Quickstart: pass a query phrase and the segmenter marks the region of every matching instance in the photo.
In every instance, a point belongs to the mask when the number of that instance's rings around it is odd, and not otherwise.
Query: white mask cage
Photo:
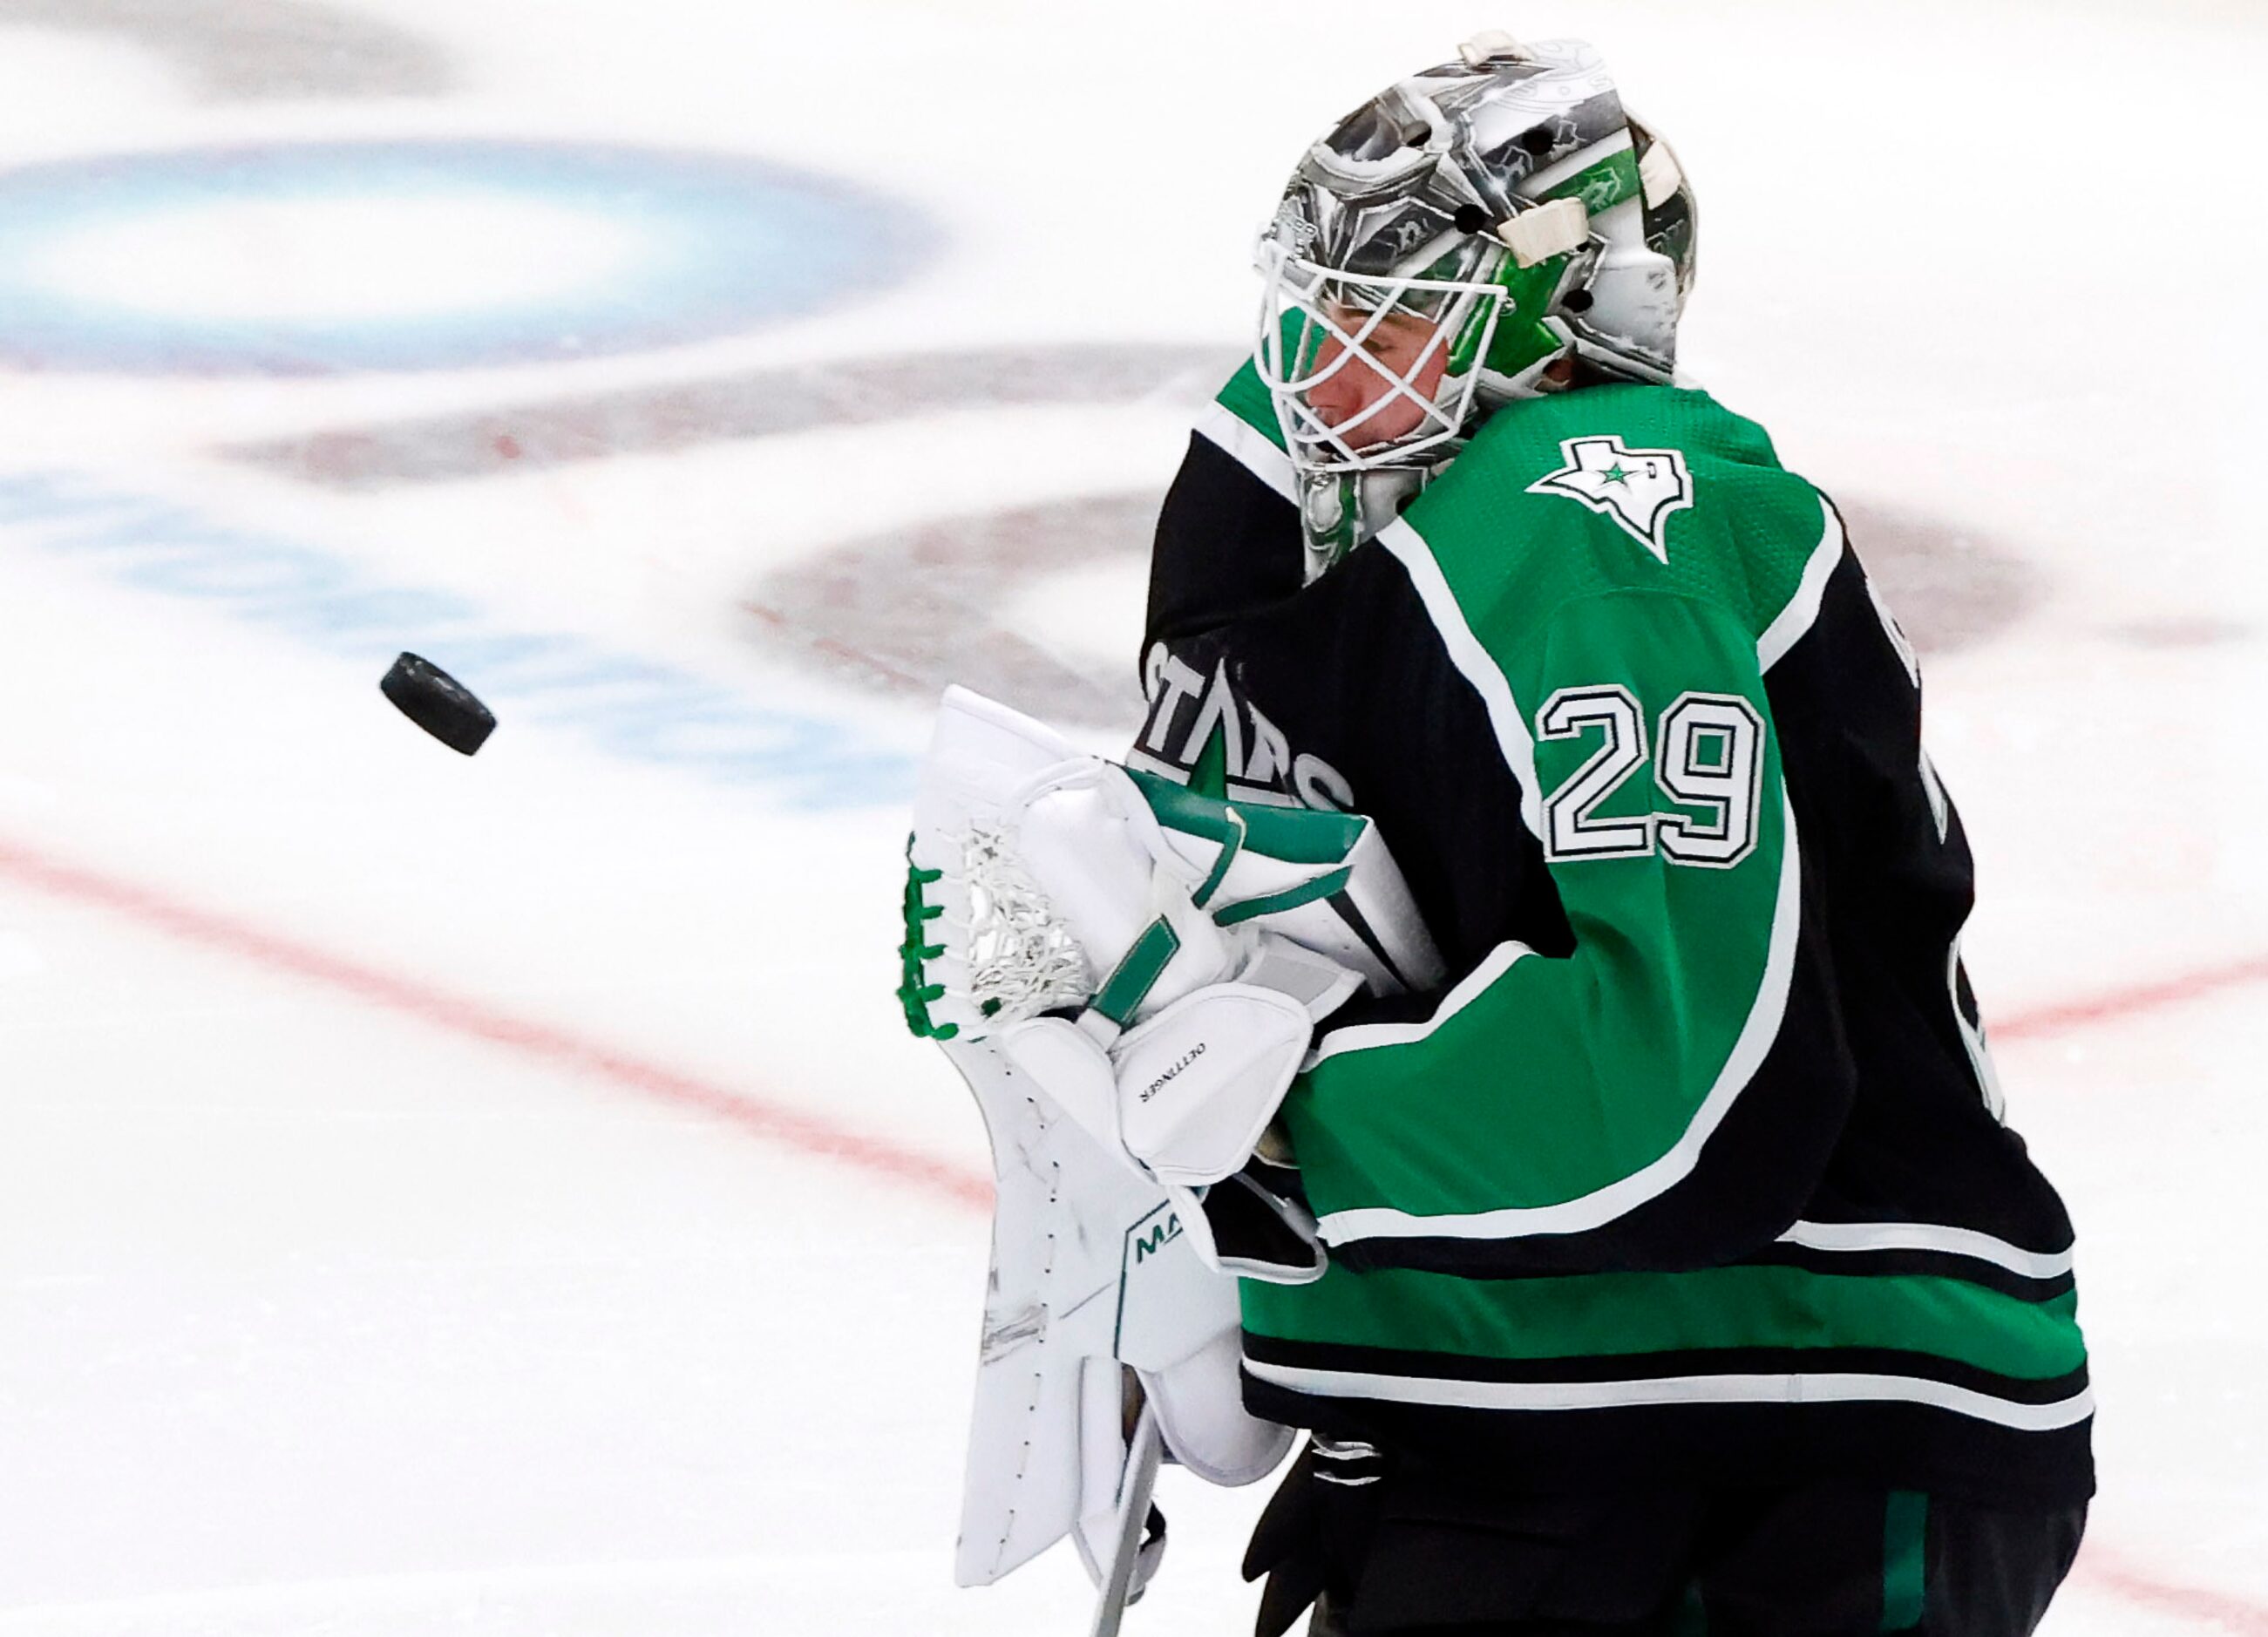
[[[1292,254],[1272,234],[1263,240],[1256,258],[1264,289],[1255,352],[1256,369],[1270,393],[1291,460],[1304,473],[1349,472],[1414,464],[1413,457],[1460,437],[1467,422],[1507,291],[1493,282],[1356,275]],[[1315,406],[1310,394],[1351,368],[1372,377],[1359,391],[1371,401],[1334,420]],[[1382,327],[1398,317],[1415,318],[1432,332],[1405,367],[1395,368],[1376,350]],[[1366,439],[1363,431],[1398,405],[1414,407],[1419,417],[1414,428],[1390,437]],[[1476,324],[1479,332],[1447,360],[1431,395],[1418,384],[1433,364]]]

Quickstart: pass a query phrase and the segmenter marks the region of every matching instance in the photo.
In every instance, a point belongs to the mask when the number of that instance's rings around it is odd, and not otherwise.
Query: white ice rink
[[[0,0],[0,1637],[1072,1633],[1089,1595],[1067,1550],[983,1593],[952,1587],[952,1540],[986,1245],[983,1139],[973,1106],[891,999],[907,774],[932,677],[891,644],[1130,690],[1142,571],[1121,501],[1162,489],[1191,405],[1234,360],[1257,298],[1246,252],[1299,146],[1347,106],[1482,26],[1593,37],[1695,177],[1705,216],[1687,363],[1863,520],[1927,653],[1931,741],[1979,852],[1982,903],[1969,945],[2015,1121],[2073,1205],[2099,1398],[2102,1494],[2052,1637],[2268,1633],[2268,1329],[2260,1272],[2268,912],[2260,699],[2268,695],[2268,281],[2258,109],[2268,78],[2268,14],[2253,5],[1626,4],[1190,0]],[[1173,1551],[1130,1634],[1230,1637],[1252,1618],[1233,1565],[1261,1498],[1166,1476]],[[411,730],[373,685],[399,648],[425,651],[492,698],[503,726],[471,763]],[[967,579],[969,532],[1008,513],[991,566]]]

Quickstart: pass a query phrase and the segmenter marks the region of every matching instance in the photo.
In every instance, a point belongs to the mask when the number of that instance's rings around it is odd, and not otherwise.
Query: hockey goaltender
[[[987,701],[949,699],[916,816],[902,996],[917,1032],[942,1038],[988,1110],[1002,1186],[962,1578],[985,1580],[1073,1525],[1105,1585],[1104,1626],[1154,1563],[1144,1459],[1156,1449],[1223,1482],[1269,1471],[1292,1427],[1308,1434],[1250,1543],[1261,1631],[1484,1637],[2016,1637],[2034,1631],[2076,1552],[2093,1484],[2090,1398],[2066,1210],[2007,1125],[1958,941],[1973,898],[1968,839],[1922,745],[1919,669],[1828,497],[1779,465],[1764,430],[1675,380],[1675,330],[1694,271],[1695,202],[1670,147],[1629,114],[1594,49],[1486,34],[1373,99],[1307,151],[1261,242],[1267,294],[1255,356],[1201,419],[1157,528],[1143,667],[1149,717],[1120,763],[1088,757]],[[1116,1299],[1117,1330],[1080,1331],[1081,1279]],[[1153,1268],[1187,1247],[1170,1300]]]

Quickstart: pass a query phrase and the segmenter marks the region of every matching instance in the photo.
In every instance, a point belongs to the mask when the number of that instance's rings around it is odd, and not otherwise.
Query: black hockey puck
[[[468,757],[476,752],[496,727],[497,719],[474,694],[440,668],[418,655],[402,653],[379,682],[382,693],[405,715],[441,742]]]

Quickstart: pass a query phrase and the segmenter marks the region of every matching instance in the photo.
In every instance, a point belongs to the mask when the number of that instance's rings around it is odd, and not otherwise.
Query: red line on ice
[[[2112,1021],[2209,997],[2226,991],[2268,981],[2268,957],[2257,957],[2078,1000],[2036,1008],[2001,1019],[1986,1019],[1990,1038],[1994,1042],[2051,1036],[2090,1025]]]
[[[720,1118],[780,1147],[918,1187],[961,1206],[988,1210],[993,1191],[987,1179],[956,1166],[789,1109],[755,1095],[652,1064],[616,1048],[342,956],[109,874],[63,861],[36,847],[0,837],[0,875],[68,901],[107,910],[167,936],[311,981],[446,1029],[607,1081],[673,1105]],[[2012,1016],[1992,1027],[1993,1039],[2036,1038],[2179,1004],[2268,977],[2268,957]],[[2268,1637],[2268,1610],[2231,1595],[2160,1582],[2090,1551],[2077,1572],[2082,1582],[2125,1600],[2248,1637]]]
[[[755,1093],[687,1074],[551,1024],[516,1016],[471,999],[375,968],[107,874],[70,863],[24,842],[0,838],[0,874],[57,896],[110,911],[166,935],[315,982],[449,1030],[603,1080],[667,1102],[710,1114],[783,1147],[918,1186],[970,1207],[989,1208],[990,1181],[972,1171],[786,1107]],[[2003,1018],[1990,1027],[1995,1041],[2037,1038],[2183,1003],[2268,978],[2268,956]]]
[[[917,1185],[973,1208],[989,1208],[991,1185],[973,1171],[785,1107],[755,1093],[687,1074],[551,1024],[516,1016],[463,996],[372,967],[108,874],[67,862],[28,844],[0,838],[0,873],[57,896],[108,910],[169,936],[306,978],[447,1029],[612,1082],[619,1087],[718,1117],[784,1147]],[[1990,1027],[1994,1041],[2037,1038],[2124,1018],[2268,979],[2268,956],[2002,1018]]]
[[[2240,1637],[2268,1637],[2268,1609],[2227,1593],[2165,1582],[2135,1571],[2090,1545],[2082,1551],[2073,1577],[2080,1587],[2111,1595],[2161,1613],[2209,1626]]]
[[[989,1210],[993,1191],[988,1179],[959,1167],[780,1105],[753,1093],[675,1071],[556,1026],[518,1016],[416,980],[397,976],[106,874],[63,861],[34,847],[0,837],[0,874],[66,900],[105,909],[170,937],[300,977],[444,1029],[607,1081],[673,1105],[718,1117],[779,1147],[925,1190],[962,1206]]]

